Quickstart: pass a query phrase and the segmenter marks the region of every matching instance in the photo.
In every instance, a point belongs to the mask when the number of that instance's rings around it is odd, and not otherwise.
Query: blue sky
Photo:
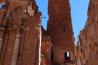
[[[70,0],[71,10],[72,21],[74,34],[76,41],[78,40],[78,36],[81,29],[82,30],[85,25],[87,18],[87,14],[88,8],[89,0]]]
[[[78,37],[80,30],[82,30],[86,22],[87,18],[87,12],[89,1],[90,0],[70,0],[71,10],[72,22],[74,35],[77,42],[78,38]],[[48,0],[36,0],[36,2],[39,8],[39,11],[43,12],[42,13],[42,18],[43,16],[42,20],[42,24],[45,29],[47,28],[47,27],[48,13],[47,15],[48,11]],[[44,18],[45,17],[47,18]]]

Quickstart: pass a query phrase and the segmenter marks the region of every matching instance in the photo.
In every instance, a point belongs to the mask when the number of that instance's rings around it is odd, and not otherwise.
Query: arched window
[[[6,4],[4,3],[0,3],[0,9],[5,9],[6,8]]]
[[[64,57],[66,62],[69,62],[70,60],[70,51],[69,53],[68,51],[64,53]]]

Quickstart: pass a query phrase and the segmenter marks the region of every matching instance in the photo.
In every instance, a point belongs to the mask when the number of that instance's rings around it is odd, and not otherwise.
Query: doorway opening
[[[64,53],[64,56],[65,62],[69,62],[70,60],[70,51],[69,53],[68,51]]]

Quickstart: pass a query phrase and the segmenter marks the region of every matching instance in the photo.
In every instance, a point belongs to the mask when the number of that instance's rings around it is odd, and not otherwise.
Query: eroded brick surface
[[[56,65],[65,65],[67,61],[67,59],[65,59],[64,54],[64,53],[68,51],[69,53],[70,51],[70,55],[71,57],[69,63],[70,65],[71,63],[74,64],[74,52],[75,54],[74,47],[74,40],[72,28],[71,17],[70,13],[70,9],[69,0],[57,0],[59,1],[53,0],[49,0],[49,7],[48,5],[49,9],[48,7],[49,12],[49,16],[48,27],[48,32],[51,38],[52,45],[53,57],[53,64]]]
[[[98,58],[98,29],[97,31],[98,27],[98,12],[97,14],[98,8],[98,1],[96,0],[90,0],[89,6],[88,9],[88,19],[84,28],[80,33],[79,38],[79,49],[81,54],[80,57],[79,61],[80,60],[79,62],[82,62],[79,64],[84,65],[98,65],[98,60],[97,62]]]
[[[6,7],[0,9],[0,65],[38,65],[39,61],[39,26],[41,22],[40,17],[41,17],[41,13],[38,10],[38,6],[37,8],[36,4],[34,0],[9,0],[3,1],[5,0],[0,0],[0,3],[5,3],[5,5]],[[41,65],[73,65],[75,64],[74,59],[75,54],[74,45],[74,40],[72,26],[71,20],[70,9],[69,0],[57,0],[59,1],[53,0],[49,0],[49,17],[48,26],[48,30],[45,31],[42,27],[42,37],[41,58]],[[69,52],[70,54],[70,58],[69,60],[64,57],[65,52]]]
[[[41,14],[38,10],[36,4],[34,0],[30,1],[32,0],[7,0],[7,2],[2,0],[2,1],[0,0],[0,3],[5,3],[5,5],[8,6],[2,9],[1,7],[0,12],[0,65],[39,65],[37,64],[38,62],[38,54],[37,50],[38,52],[39,40],[39,30],[38,30],[40,22],[41,22],[40,18]],[[6,5],[7,4],[9,5]]]

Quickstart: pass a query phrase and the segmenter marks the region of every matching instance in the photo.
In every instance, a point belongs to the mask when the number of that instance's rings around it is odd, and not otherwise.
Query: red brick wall
[[[75,52],[74,49],[74,40],[72,26],[71,20],[70,9],[69,0],[57,0],[59,1],[53,0],[49,0],[49,7],[48,5],[49,12],[48,10],[49,15],[48,28],[48,32],[51,38],[53,51],[54,57],[53,55],[54,59],[54,62],[60,64],[61,65],[65,64],[66,59],[64,59],[64,53],[67,51],[69,51],[73,57]]]

